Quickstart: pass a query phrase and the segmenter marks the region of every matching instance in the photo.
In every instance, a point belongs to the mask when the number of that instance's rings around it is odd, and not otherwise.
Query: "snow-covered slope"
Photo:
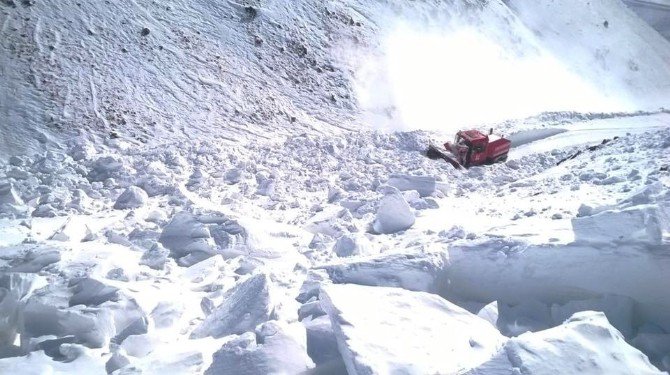
[[[610,111],[655,108],[666,104],[670,89],[670,45],[616,0],[592,2],[511,2],[513,11],[500,1],[406,2],[397,0],[344,2],[296,1],[194,2],[174,0],[160,3],[146,1],[114,2],[7,1],[0,4],[0,113],[1,155],[20,154],[51,145],[77,131],[104,139],[119,137],[137,142],[161,143],[174,138],[213,137],[223,141],[257,141],[306,132],[338,133],[343,129],[367,127],[443,128],[448,121],[469,123],[525,116],[548,110]]]

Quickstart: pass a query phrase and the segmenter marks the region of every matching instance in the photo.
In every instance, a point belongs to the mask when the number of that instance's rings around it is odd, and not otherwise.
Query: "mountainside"
[[[229,141],[271,139],[306,132],[333,133],[372,126],[386,128],[440,128],[451,123],[475,123],[532,115],[544,111],[569,110],[606,112],[659,108],[670,96],[670,45],[616,0],[590,3],[575,1],[556,3],[511,1],[512,12],[502,1],[455,0],[448,2],[408,3],[400,0],[370,1],[251,1],[241,2],[188,1],[66,2],[47,0],[36,2],[5,1],[0,6],[0,88],[0,127],[2,155],[20,154],[78,132],[103,139],[119,137],[138,142],[159,142],[203,136]],[[589,36],[589,43],[569,43]]]

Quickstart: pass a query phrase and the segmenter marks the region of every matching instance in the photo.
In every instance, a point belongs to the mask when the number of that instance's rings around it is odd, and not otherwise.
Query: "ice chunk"
[[[132,209],[137,208],[143,206],[146,202],[148,198],[148,194],[142,189],[136,186],[130,186],[118,197],[114,205],[114,209]]]
[[[387,184],[396,188],[402,191],[406,191],[413,190],[418,192],[421,197],[431,196],[436,191],[436,179],[432,176],[422,176],[400,175],[392,175],[388,180]]]
[[[479,365],[494,355],[506,339],[488,322],[433,294],[414,292],[396,288],[370,287],[355,285],[330,285],[323,288],[321,299],[331,320],[340,351],[349,374],[373,374],[412,373],[421,374],[444,373],[456,373]]]
[[[190,338],[201,338],[209,336],[217,338],[233,334],[240,334],[252,330],[257,325],[270,319],[273,311],[270,288],[271,282],[266,274],[257,274],[246,279],[235,287],[221,305],[217,307],[211,315],[207,316],[203,322],[193,331]]]
[[[523,369],[523,373],[534,374],[550,374],[561,373],[580,374],[587,373],[610,374],[661,374],[658,370],[652,365],[644,354],[627,344],[619,332],[610,325],[603,313],[590,311],[575,314],[561,326],[534,333],[527,333],[509,340],[494,358],[467,373],[468,375],[503,374],[519,373],[519,369]]]
[[[222,348],[214,354],[211,366],[205,371],[205,375],[236,375],[295,374],[304,373],[315,365],[307,355],[304,334],[304,329],[301,338],[295,329],[281,322],[270,321],[258,327],[256,333],[248,332],[224,344]]]
[[[373,229],[376,233],[385,234],[390,234],[405,230],[411,227],[415,221],[415,217],[409,205],[398,191],[387,195],[382,198],[379,204],[373,225]]]
[[[609,295],[600,298],[587,300],[572,301],[562,305],[554,304],[551,308],[551,315],[555,324],[560,324],[571,316],[577,312],[588,310],[604,312],[609,322],[616,328],[626,337],[631,337],[632,333],[632,324],[634,305],[634,301],[629,297]]]
[[[318,269],[325,269],[333,283],[349,283],[373,286],[389,286],[402,288],[415,291],[438,292],[441,284],[442,271],[446,260],[445,255],[437,253],[429,253],[425,254],[395,254],[349,262],[322,266]]]

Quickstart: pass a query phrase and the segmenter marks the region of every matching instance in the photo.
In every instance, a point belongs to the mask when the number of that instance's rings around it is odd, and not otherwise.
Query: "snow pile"
[[[332,322],[338,345],[349,374],[396,373],[455,373],[475,367],[490,358],[504,342],[504,338],[486,321],[434,295],[393,288],[346,285],[332,285],[324,288],[321,298]]]
[[[524,334],[509,340],[495,357],[478,367],[465,373],[470,374],[512,373],[521,372],[533,374],[566,373],[638,374],[662,374],[652,365],[644,354],[627,344],[620,333],[610,325],[606,317],[601,313],[587,311],[573,315],[560,326],[544,331]]]

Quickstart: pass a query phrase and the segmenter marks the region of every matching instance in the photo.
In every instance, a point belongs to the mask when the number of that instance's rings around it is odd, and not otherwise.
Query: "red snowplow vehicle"
[[[443,159],[448,162],[454,167],[459,169],[463,167],[467,168],[480,165],[506,161],[511,145],[511,141],[500,136],[493,134],[492,128],[487,135],[477,130],[459,131],[456,135],[454,143],[446,142],[443,149],[430,143],[427,152],[427,156],[432,159]]]

